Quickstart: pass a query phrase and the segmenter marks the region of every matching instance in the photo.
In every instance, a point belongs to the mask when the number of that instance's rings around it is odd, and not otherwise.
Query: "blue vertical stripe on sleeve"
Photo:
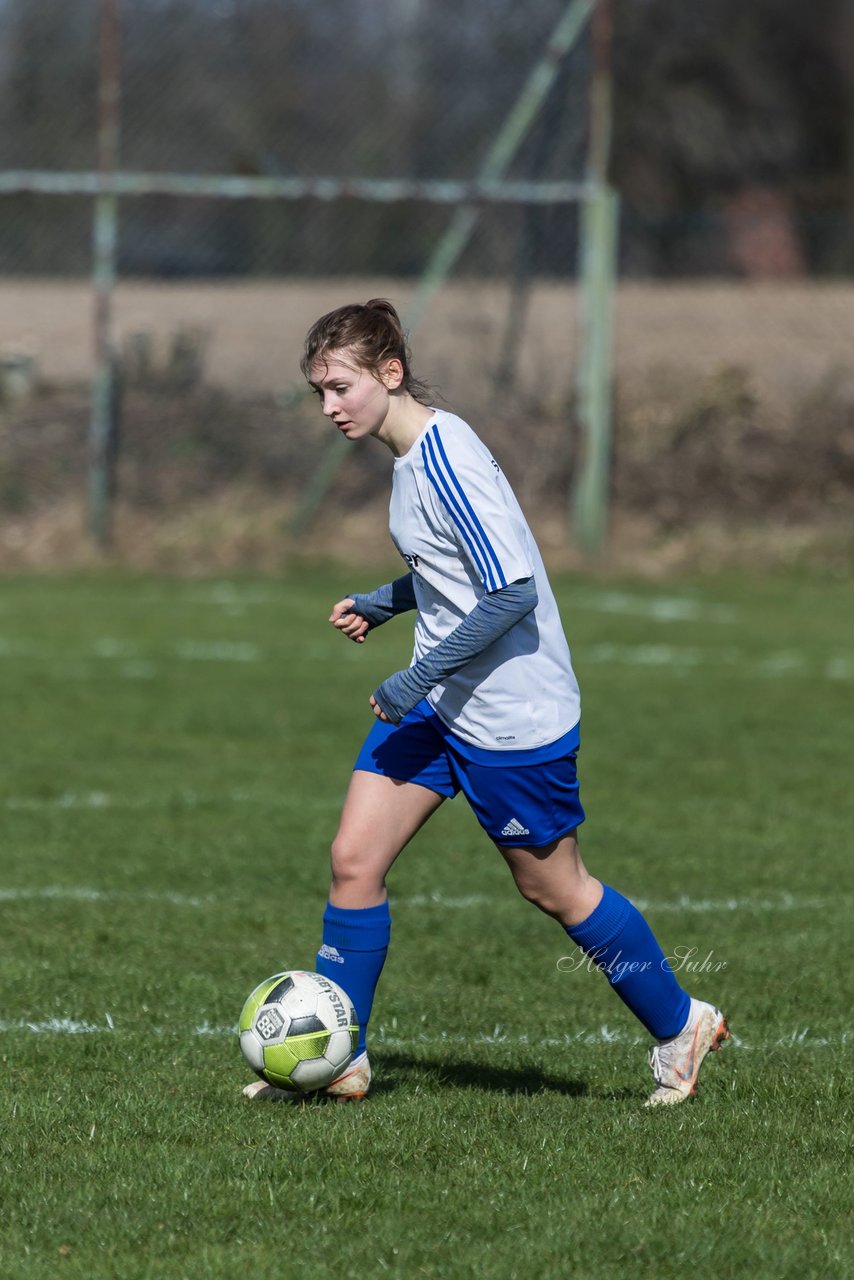
[[[478,567],[485,585],[491,592],[508,585],[496,553],[472,507],[447,457],[437,430],[434,428],[422,443],[421,450],[427,474],[444,504],[454,517]],[[435,439],[441,461],[437,457],[431,436]]]
[[[473,539],[472,533],[459,506],[448,491],[446,483],[440,475],[436,466],[432,445],[427,441],[422,443],[421,450],[426,474],[443,504],[453,516],[468,547],[484,586],[490,591],[495,589],[493,576],[481,550]]]
[[[506,586],[507,582],[502,570],[499,559],[464,491],[461,484],[452,467],[445,451],[438,428],[434,426],[430,434],[435,438],[436,445],[446,469],[450,480],[469,514],[472,523],[479,534],[487,555],[494,565],[498,579],[495,589]]]

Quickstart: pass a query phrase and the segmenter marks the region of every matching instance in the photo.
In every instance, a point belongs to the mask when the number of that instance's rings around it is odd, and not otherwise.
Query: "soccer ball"
[[[293,970],[273,975],[258,985],[247,998],[239,1018],[238,1031],[241,1050],[248,1063],[260,1077],[275,1087],[299,1094],[324,1088],[349,1065],[358,1044],[358,1019],[351,1001],[341,987],[318,973]]]

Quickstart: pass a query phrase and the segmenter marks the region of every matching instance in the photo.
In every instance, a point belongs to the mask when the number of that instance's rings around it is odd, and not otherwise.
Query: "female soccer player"
[[[363,644],[371,630],[402,611],[416,611],[413,664],[385,679],[368,700],[376,719],[356,761],[332,850],[332,880],[316,967],[350,993],[360,1019],[360,1045],[348,1071],[326,1090],[337,1098],[364,1098],[372,1080],[365,1039],[374,994],[389,944],[390,922],[385,878],[399,853],[444,800],[462,791],[486,833],[499,849],[522,895],[561,925],[574,943],[600,968],[617,993],[656,1041],[649,1058],[656,1084],[647,1104],[677,1103],[694,1092],[702,1060],[729,1035],[720,1010],[683,992],[643,916],[625,897],[589,874],[580,855],[576,831],[584,818],[576,775],[580,698],[557,608],[536,543],[507,480],[488,450],[464,420],[429,405],[426,387],[413,376],[401,321],[391,303],[375,298],[363,305],[346,305],[318,319],[307,335],[302,368],[328,419],[351,442],[375,436],[395,455],[389,532],[409,571],[371,593],[345,598],[334,605],[329,622],[349,640]],[[243,1091],[251,1098],[287,1096],[258,1080]]]

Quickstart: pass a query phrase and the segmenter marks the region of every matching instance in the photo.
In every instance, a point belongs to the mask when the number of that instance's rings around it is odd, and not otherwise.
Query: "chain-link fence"
[[[218,175],[269,183],[337,181],[334,200],[316,186],[303,198],[237,199],[157,193],[119,197],[112,336],[122,362],[117,542],[124,555],[166,539],[159,563],[251,507],[261,523],[234,554],[252,561],[262,544],[280,557],[326,450],[297,373],[303,332],[319,313],[343,302],[383,293],[419,320],[414,336],[416,369],[489,436],[555,546],[566,545],[566,508],[578,459],[580,205],[565,201],[484,201],[423,316],[418,292],[460,209],[411,196],[397,201],[358,198],[358,182],[474,183],[527,91],[537,103],[496,177],[515,183],[583,184],[589,174],[595,68],[604,66],[586,18],[558,55],[549,44],[571,6],[564,0],[378,0],[370,5],[302,0],[120,0],[118,169],[178,178]],[[611,53],[615,102],[611,178],[621,191],[616,385],[617,455],[610,482],[618,521],[656,537],[712,520],[809,521],[850,501],[852,293],[844,275],[854,268],[854,220],[833,174],[842,174],[845,60],[835,78],[823,61],[843,47],[844,10],[829,0],[801,31],[792,15],[775,23],[776,41],[790,41],[773,65],[757,39],[767,0],[757,0],[755,31],[727,44],[722,37],[730,0],[717,0],[693,19],[667,0],[615,1]],[[0,319],[5,403],[0,412],[0,497],[11,560],[29,555],[37,515],[51,511],[44,538],[58,552],[81,522],[90,429],[89,383],[96,365],[92,320],[93,202],[91,195],[14,191],[0,194]],[[90,174],[98,167],[101,2],[0,0],[0,173]],[[360,451],[337,478],[317,528],[333,531],[343,502],[365,508],[383,463]],[[818,77],[832,103],[823,117],[806,92]],[[791,69],[795,49],[803,56],[803,75]],[[233,506],[213,519],[210,502]]]
[[[136,172],[318,178],[471,179],[545,48],[566,3],[542,0],[532,7],[437,0],[380,0],[366,7],[332,0],[322,6],[298,0],[169,1],[126,0],[120,9],[121,168]],[[416,277],[447,218],[447,211],[411,202],[373,207],[356,200],[292,203],[200,201],[156,197],[129,202],[122,215],[119,256],[121,274],[155,278],[371,274]],[[8,65],[0,86],[0,169],[92,170],[97,167],[98,4],[68,5],[59,0],[7,0],[1,10]],[[552,89],[506,177],[545,179],[583,177],[590,51],[585,34],[563,57]],[[86,200],[6,200],[0,271],[71,274],[87,273],[91,257],[90,211]],[[533,271],[572,275],[572,229],[562,211],[547,208],[486,219],[466,250],[461,270],[490,273],[514,255],[523,221],[528,223]]]

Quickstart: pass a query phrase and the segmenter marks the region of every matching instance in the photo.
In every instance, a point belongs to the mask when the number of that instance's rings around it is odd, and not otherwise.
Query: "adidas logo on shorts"
[[[503,836],[513,837],[526,835],[530,835],[530,831],[525,827],[515,818],[511,818],[502,830],[500,834]]]

